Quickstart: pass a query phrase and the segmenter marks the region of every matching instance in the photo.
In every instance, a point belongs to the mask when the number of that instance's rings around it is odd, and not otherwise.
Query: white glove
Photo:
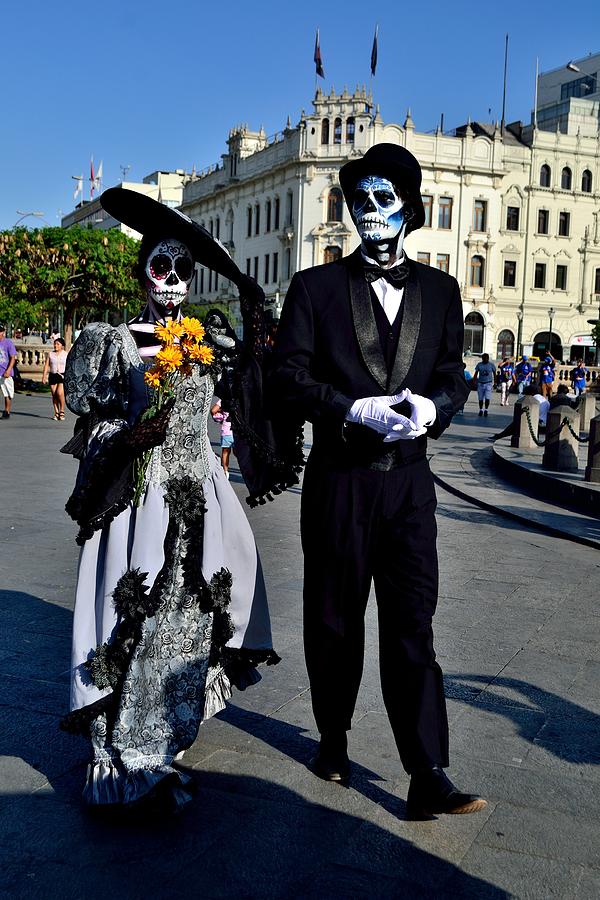
[[[402,439],[412,439],[426,433],[425,427],[420,429],[408,418],[395,412],[391,407],[405,399],[403,391],[400,395],[364,398],[354,402],[346,417],[347,421],[362,424],[380,433],[385,435],[384,442],[390,442]]]
[[[437,410],[432,400],[417,394],[413,394],[409,389],[404,389],[399,396],[408,402],[411,407],[411,414],[410,419],[418,429],[432,425],[435,421],[437,417]]]

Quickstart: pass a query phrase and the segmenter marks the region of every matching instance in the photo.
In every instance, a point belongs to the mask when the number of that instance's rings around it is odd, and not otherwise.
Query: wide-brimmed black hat
[[[421,168],[416,158],[406,148],[390,143],[379,143],[370,148],[362,157],[351,160],[340,169],[339,179],[347,206],[352,211],[355,190],[359,180],[370,175],[385,177],[401,190],[403,198],[412,207],[413,215],[407,225],[406,234],[421,228],[426,220],[420,189],[422,177]]]
[[[143,235],[152,235],[161,238],[176,238],[187,245],[195,261],[233,281],[237,286],[242,278],[242,274],[223,245],[203,227],[178,210],[164,205],[144,194],[124,188],[117,187],[108,189],[101,195],[100,200],[102,206],[111,216]]]

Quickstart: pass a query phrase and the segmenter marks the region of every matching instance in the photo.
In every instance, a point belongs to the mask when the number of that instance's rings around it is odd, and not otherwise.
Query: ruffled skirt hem
[[[191,777],[175,769],[167,763],[150,768],[145,768],[132,771],[124,771],[112,762],[101,761],[89,765],[83,793],[84,804],[89,807],[96,808],[132,810],[146,809],[154,803],[162,811],[176,812],[182,809],[191,801],[194,791]]]

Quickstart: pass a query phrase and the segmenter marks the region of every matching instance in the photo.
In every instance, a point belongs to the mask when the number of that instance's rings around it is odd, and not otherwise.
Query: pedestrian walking
[[[323,780],[345,783],[352,774],[346,745],[363,669],[365,610],[373,580],[378,604],[380,669],[383,696],[401,760],[411,778],[407,801],[408,815],[415,820],[436,813],[473,813],[486,805],[482,798],[458,791],[443,771],[448,765],[448,732],[442,673],[433,650],[432,622],[438,590],[434,483],[427,460],[427,434],[438,438],[468,395],[462,359],[463,315],[458,283],[447,274],[409,259],[403,250],[404,236],[424,225],[420,165],[406,148],[383,142],[342,166],[339,175],[342,190],[362,243],[349,257],[295,273],[286,297],[275,343],[274,378],[279,404],[299,418],[313,422],[313,441],[302,490],[301,533],[304,556],[304,644],[314,713],[321,740],[312,770]]]
[[[64,374],[68,355],[64,338],[58,337],[53,340],[54,350],[49,352],[46,356],[41,383],[50,385],[51,395],[54,412],[53,418],[57,421],[64,421],[65,398],[64,391]]]
[[[222,409],[220,398],[215,398],[215,402],[211,408],[211,415],[214,421],[220,425],[221,465],[228,480],[229,478],[229,463],[232,450],[234,450],[234,441],[232,425],[230,419],[229,413]]]
[[[14,380],[13,375],[17,357],[16,347],[12,341],[6,337],[6,328],[4,324],[0,324],[0,390],[4,399],[4,409],[2,413],[2,419],[10,419],[12,401],[14,397]]]
[[[474,373],[477,381],[477,388],[479,407],[479,416],[488,416],[488,411],[492,395],[492,391],[495,379],[496,371],[496,367],[494,363],[490,362],[489,354],[484,353],[480,362],[475,367]]]
[[[508,357],[504,357],[498,368],[498,376],[501,393],[501,406],[509,406],[509,392],[513,382],[514,368],[514,364],[512,358]]]

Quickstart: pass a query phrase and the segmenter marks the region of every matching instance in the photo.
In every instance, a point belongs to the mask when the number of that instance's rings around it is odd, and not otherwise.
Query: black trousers
[[[432,475],[425,459],[386,472],[336,463],[313,451],[306,467],[302,494],[301,531],[305,565],[304,584],[304,644],[315,718],[319,731],[349,730],[362,675],[364,651],[364,616],[372,581],[378,605],[380,676],[384,701],[404,768],[409,772],[431,765],[448,766],[448,729],[442,674],[433,649],[432,618],[437,604],[438,578],[435,511],[436,501]]]

